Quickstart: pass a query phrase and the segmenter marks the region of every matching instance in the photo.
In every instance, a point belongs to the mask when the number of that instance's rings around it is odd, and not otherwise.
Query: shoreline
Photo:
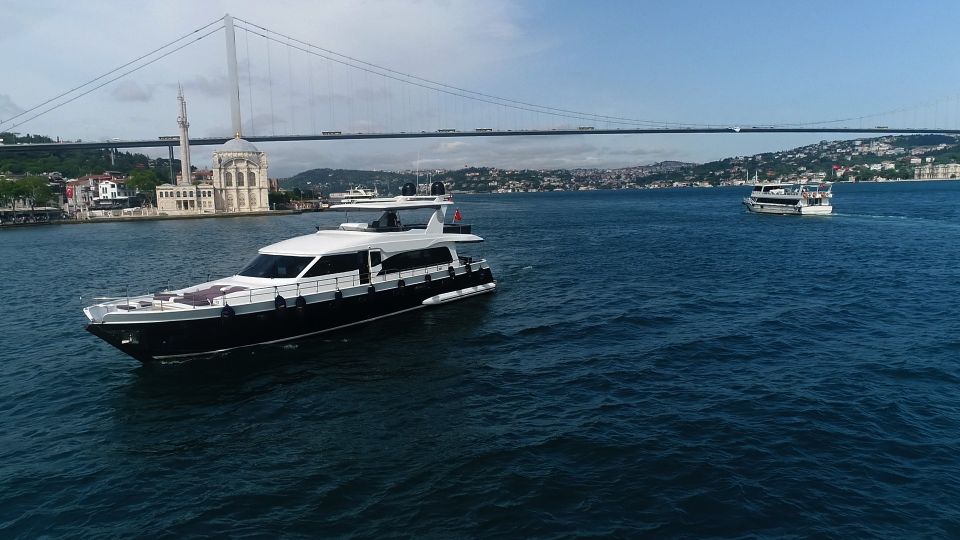
[[[60,219],[41,222],[11,223],[0,224],[0,230],[16,228],[57,225],[74,225],[119,222],[179,220],[251,217],[293,215],[302,214],[303,210],[274,210],[272,211],[234,213],[205,214],[172,216],[168,215],[135,216],[99,217],[82,220],[74,219]]]

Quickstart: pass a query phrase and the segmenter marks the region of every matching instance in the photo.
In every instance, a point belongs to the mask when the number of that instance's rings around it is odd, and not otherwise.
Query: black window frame
[[[378,275],[434,266],[453,263],[453,257],[451,251],[448,247],[434,247],[419,250],[415,250],[397,253],[383,259],[382,263],[382,268]]]
[[[316,257],[302,256],[259,254],[240,270],[237,275],[248,277],[275,279],[289,279],[298,277],[310,264]],[[291,274],[291,268],[296,270],[296,274]],[[282,274],[278,271],[282,269],[284,270]]]
[[[359,271],[360,267],[359,260],[357,251],[352,253],[334,254],[321,256],[314,264],[309,267],[302,277],[309,278],[322,277],[328,275],[338,274],[346,272]]]

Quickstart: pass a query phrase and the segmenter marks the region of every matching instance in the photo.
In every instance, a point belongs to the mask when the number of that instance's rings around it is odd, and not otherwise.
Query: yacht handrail
[[[475,260],[471,257],[459,256],[458,260],[440,264],[389,272],[382,274],[367,273],[350,276],[342,276],[330,278],[323,278],[307,281],[239,290],[212,297],[208,304],[189,304],[193,309],[227,305],[230,300],[247,300],[237,304],[254,304],[254,297],[259,297],[256,302],[272,301],[280,293],[294,293],[298,296],[323,292],[337,291],[361,286],[400,280],[406,278],[423,275],[469,265],[479,270],[486,259]],[[168,290],[156,294],[173,294],[173,299],[189,293],[197,293],[204,289],[198,286],[190,289],[178,289],[176,293]],[[174,309],[182,309],[185,304],[171,300],[157,300],[160,312],[172,304],[180,304]],[[97,305],[108,309],[104,314],[118,311],[117,306],[121,304],[105,303]],[[132,300],[139,300],[153,295],[141,295],[133,297],[126,297],[126,305],[130,305]],[[217,285],[216,281],[206,286]],[[230,285],[224,284],[225,289]],[[117,301],[125,298],[118,297]],[[267,293],[269,297],[263,298]]]

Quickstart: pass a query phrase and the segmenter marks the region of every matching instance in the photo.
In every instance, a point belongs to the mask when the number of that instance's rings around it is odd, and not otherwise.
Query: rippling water
[[[260,348],[205,361],[143,366],[83,331],[82,307],[95,294],[148,291],[233,273],[259,246],[342,220],[343,214],[45,227],[0,231],[0,274],[3,278],[0,345],[0,537],[104,537],[205,535],[410,536],[420,537],[715,536],[947,537],[960,535],[960,311],[960,183],[837,185],[835,216],[794,218],[745,214],[739,203],[747,188],[457,197],[466,221],[488,241],[483,249],[501,285],[497,294],[381,322],[337,335],[291,345]]]

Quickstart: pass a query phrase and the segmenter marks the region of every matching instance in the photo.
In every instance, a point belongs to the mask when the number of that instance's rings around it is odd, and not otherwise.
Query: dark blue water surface
[[[342,221],[343,214],[58,226],[0,231],[0,537],[261,536],[459,537],[706,536],[957,537],[960,525],[960,182],[836,186],[836,216],[804,218],[748,215],[739,203],[747,188],[460,196],[456,203],[480,236],[500,284],[498,294],[385,320],[345,333],[180,364],[142,365],[84,332],[81,308],[96,293],[145,292],[231,274],[262,245]]]

